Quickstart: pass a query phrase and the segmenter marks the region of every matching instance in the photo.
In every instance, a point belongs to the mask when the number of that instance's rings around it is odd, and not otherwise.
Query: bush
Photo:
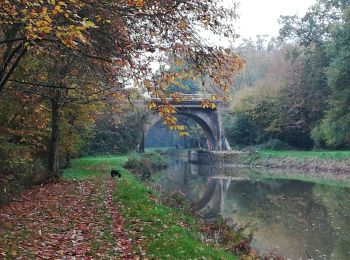
[[[343,121],[340,120],[336,121],[329,118],[326,118],[321,121],[321,124],[315,127],[312,131],[311,136],[314,141],[316,149],[320,148],[335,149],[350,149],[350,136],[348,128],[346,125],[345,120]]]
[[[153,169],[162,168],[167,166],[167,163],[164,157],[163,157],[158,153],[153,152],[149,153],[139,154],[134,154],[130,156],[124,167],[130,170],[136,174],[140,175],[140,179],[144,181],[150,181],[151,179],[151,173]]]
[[[228,123],[226,123],[225,130],[226,137],[227,137],[230,144],[237,145],[252,145],[256,144],[257,140],[258,140],[260,135],[259,134],[258,127],[252,124],[247,117],[237,114],[239,115],[236,115],[232,118],[227,119]]]
[[[44,181],[46,176],[46,172],[42,162],[33,158],[33,152],[31,148],[27,146],[19,145],[8,143],[2,142],[0,145],[0,204],[6,203],[15,197],[22,191],[27,188],[35,184],[38,184]]]
[[[175,208],[179,209],[183,211],[189,211],[190,209],[190,205],[186,198],[186,196],[183,192],[176,190],[175,191],[167,192],[161,192],[160,195],[160,199],[161,203],[169,207]]]
[[[311,136],[314,142],[314,147],[315,149],[324,148],[326,147],[325,138],[325,134],[321,126],[317,126],[312,130],[311,135]]]
[[[291,148],[287,143],[285,143],[278,139],[270,139],[267,143],[260,145],[259,148],[269,150],[273,150],[277,151],[282,150],[287,150]]]
[[[150,162],[151,166],[155,168],[158,167],[165,167],[167,166],[167,162],[165,158],[159,153],[155,152],[152,152],[148,153],[143,153],[141,157],[146,160]]]
[[[90,137],[85,146],[80,152],[81,156],[104,154],[126,154],[137,149],[137,147],[140,143],[142,136],[143,128],[145,121],[145,115],[138,113],[127,113],[119,118],[120,122],[115,122],[113,114],[107,113],[98,118],[94,127],[94,135]]]

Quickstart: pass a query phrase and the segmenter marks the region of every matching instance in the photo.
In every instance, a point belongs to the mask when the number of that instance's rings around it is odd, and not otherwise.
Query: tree
[[[326,71],[328,82],[332,91],[330,98],[330,107],[321,123],[319,127],[315,129],[314,134],[315,139],[320,143],[324,143],[328,146],[335,148],[348,148],[350,145],[350,135],[349,131],[350,123],[350,113],[349,109],[350,97],[350,44],[350,6],[344,12],[343,21],[337,24],[332,33],[332,40],[328,45],[327,51],[332,59],[332,61]]]
[[[341,9],[348,4],[348,0],[317,0],[315,4],[310,7],[308,11],[303,17],[293,16],[281,16],[279,21],[282,26],[279,33],[280,35],[280,39],[286,40],[286,39],[290,40],[291,39],[296,41],[302,46],[307,47],[314,46],[318,46],[329,40],[330,36],[330,29],[333,23],[341,18]]]
[[[189,94],[194,94],[198,93],[199,89],[198,85],[201,84],[199,80],[195,80],[190,76],[185,76],[185,75],[182,77],[178,77],[171,85],[167,86],[165,91],[172,94],[176,93]],[[191,71],[191,66],[189,65],[185,66],[181,69],[174,65],[169,69],[174,73],[181,73],[181,70],[182,70],[187,67],[186,71]]]
[[[114,111],[113,107],[109,106],[106,106],[97,118],[93,128],[93,134],[89,136],[86,143],[80,154],[86,155],[105,154],[124,154],[136,150],[141,141],[143,131],[143,127],[146,121],[146,119],[144,111],[131,111],[126,103],[124,109],[118,112]]]
[[[24,58],[25,65],[20,65],[13,78],[8,86],[8,90],[39,96],[51,111],[51,136],[48,145],[48,169],[52,178],[58,178],[59,160],[59,155],[61,139],[61,123],[63,110],[72,105],[88,105],[92,102],[106,98],[110,94],[108,90],[120,87],[119,85],[111,87],[109,83],[108,69],[104,66],[96,66],[95,59],[91,59],[69,53],[61,53],[61,50],[52,48],[49,53],[44,51],[37,55],[32,55]],[[58,64],[53,56],[60,55],[60,61]],[[90,75],[86,77],[79,76],[86,73]],[[79,117],[79,111],[77,109],[75,117]],[[20,80],[14,79],[19,77]],[[110,101],[113,97],[109,97]],[[82,66],[83,61],[85,66]]]
[[[347,130],[346,115],[346,110],[347,94],[337,87],[343,84],[335,83],[334,79],[338,77],[339,71],[344,70],[346,62],[346,53],[346,47],[348,43],[343,42],[345,35],[338,37],[332,27],[336,27],[336,31],[341,34],[341,27],[346,28],[346,13],[349,7],[350,2],[348,0],[340,1],[331,1],[319,0],[310,8],[308,13],[303,18],[295,17],[282,17],[283,26],[280,32],[281,38],[295,39],[303,47],[299,55],[302,59],[302,65],[303,67],[299,76],[300,80],[302,97],[307,114],[307,118],[310,130],[314,128],[312,135],[318,146],[327,145],[332,148],[347,146],[346,135]]]
[[[300,48],[287,44],[276,49],[262,49],[254,51],[254,47],[250,49],[251,56],[260,57],[258,66],[259,70],[254,70],[257,65],[254,62],[255,58],[247,59],[247,64],[245,71],[255,73],[256,77],[253,81],[244,81],[243,89],[237,93],[235,99],[233,107],[236,114],[228,124],[227,133],[235,143],[240,144],[244,143],[254,144],[264,142],[271,138],[277,138],[287,143],[292,146],[302,148],[309,148],[313,145],[309,134],[316,123],[322,116],[324,109],[325,100],[319,99],[324,94],[319,86],[321,80],[314,82],[317,71],[312,69],[311,62],[316,63],[316,54],[314,60],[308,60],[309,56],[300,54]],[[255,72],[260,71],[260,76]]]
[[[127,100],[129,96],[125,92],[125,86],[134,86],[151,96],[148,107],[159,111],[165,118],[166,123],[176,129],[184,129],[177,125],[174,115],[175,111],[167,97],[177,101],[182,97],[168,93],[164,90],[178,78],[184,77],[197,78],[204,74],[210,79],[205,81],[202,87],[218,92],[211,99],[225,98],[232,80],[232,75],[242,68],[243,64],[239,57],[224,48],[205,45],[196,31],[200,27],[227,37],[234,37],[234,29],[227,24],[225,19],[236,19],[235,10],[222,8],[218,2],[193,0],[189,1],[89,1],[85,0],[64,2],[28,0],[6,0],[0,8],[1,34],[0,42],[4,47],[2,54],[0,94],[4,95],[4,89],[20,93],[30,93],[46,100],[51,105],[51,139],[49,147],[49,169],[54,177],[58,175],[58,155],[60,140],[60,123],[62,108],[71,103],[87,104],[96,101],[122,98]],[[170,52],[180,71],[170,72],[163,68],[168,62],[167,57]],[[160,68],[160,77],[153,75],[152,65],[156,61]],[[182,64],[194,64],[190,71]],[[212,100],[204,100],[203,105],[210,106]]]
[[[87,38],[85,34],[86,30],[94,26],[93,22],[86,18],[78,15],[78,14],[86,4],[82,1],[62,1],[58,2],[54,1],[16,0],[3,0],[0,9],[0,43],[1,47],[0,56],[0,92],[4,89],[5,85],[8,81],[20,62],[27,53],[29,49],[35,49],[47,46],[51,42],[59,43],[68,48],[76,48],[76,42],[86,42]]]
[[[93,136],[93,128],[103,106],[101,103],[95,103],[85,104],[73,103],[68,105],[62,109],[61,117],[60,129],[61,137],[59,153],[60,157],[65,159],[61,164],[61,166],[64,162],[64,167],[69,167],[71,158],[77,156],[84,147],[91,136]]]
[[[281,18],[282,27],[280,31],[280,39],[287,40],[291,39],[297,42],[299,45],[290,57],[291,60],[298,59],[301,63],[293,63],[299,66],[298,73],[294,73],[294,81],[299,83],[295,85],[293,93],[294,99],[298,105],[303,114],[303,120],[306,124],[304,128],[307,133],[310,137],[312,129],[319,125],[329,106],[329,98],[332,91],[327,79],[326,71],[331,62],[332,58],[327,51],[327,45],[333,41],[331,31],[334,24],[341,20],[341,16],[344,9],[349,3],[348,1],[332,1],[318,0],[309,10],[304,17],[290,16]],[[321,133],[315,130],[314,133]],[[314,138],[317,135],[313,134]]]

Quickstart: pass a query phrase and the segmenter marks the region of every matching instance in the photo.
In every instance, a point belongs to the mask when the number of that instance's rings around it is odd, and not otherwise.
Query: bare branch
[[[76,88],[67,87],[59,85],[52,85],[41,83],[33,82],[29,82],[14,80],[9,80],[9,82],[14,82],[22,84],[36,86],[48,88],[65,89],[74,89]]]
[[[0,44],[6,44],[20,41],[24,41],[27,39],[23,37],[19,37],[19,38],[8,39],[4,40],[0,40]]]
[[[24,42],[22,45],[22,48],[8,72],[0,79],[0,94],[2,90],[3,90],[6,83],[10,77],[17,67],[20,61],[23,57],[27,51],[27,46],[24,46]]]

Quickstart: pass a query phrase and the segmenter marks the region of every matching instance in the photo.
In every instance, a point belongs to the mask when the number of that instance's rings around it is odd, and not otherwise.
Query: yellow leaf
[[[178,135],[183,136],[189,136],[189,133],[184,131],[182,131],[178,133],[180,134]]]
[[[187,27],[187,23],[185,21],[181,21],[178,25],[178,28],[182,29],[186,29]]]
[[[63,12],[63,10],[62,10],[60,5],[56,5],[54,9],[54,11],[61,12]]]
[[[135,0],[135,5],[138,7],[143,7],[144,5],[144,0]]]

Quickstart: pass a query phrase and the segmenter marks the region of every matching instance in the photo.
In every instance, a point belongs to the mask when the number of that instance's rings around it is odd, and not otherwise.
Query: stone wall
[[[193,163],[204,164],[215,164],[219,163],[236,164],[242,164],[242,159],[247,157],[250,154],[248,152],[236,151],[189,151],[188,153],[188,157],[189,161]]]

